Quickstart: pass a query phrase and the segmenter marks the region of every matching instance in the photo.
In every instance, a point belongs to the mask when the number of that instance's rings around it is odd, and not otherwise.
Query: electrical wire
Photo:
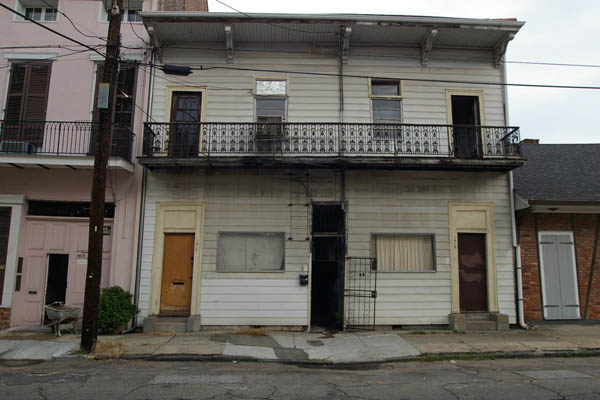
[[[299,54],[316,55],[338,57],[339,53],[332,52],[328,53],[316,51],[286,50],[256,49],[243,49],[237,48],[235,52],[259,52],[270,53],[293,54]],[[553,62],[520,61],[516,60],[505,60],[504,63],[511,64],[526,64],[550,66],[571,67],[600,68],[600,64],[559,63]],[[421,56],[412,56],[385,54],[363,54],[359,55],[353,54],[352,58],[381,58],[410,59],[421,60]],[[479,59],[434,57],[430,57],[429,61],[452,61],[480,63],[485,62],[493,62],[492,58],[486,59],[483,58]],[[179,46],[163,46],[171,49],[221,51],[226,51],[226,48],[195,47]],[[371,48],[368,46],[355,45],[354,47],[360,47]]]
[[[148,42],[140,36],[138,34],[135,30],[133,26],[133,24],[129,18],[129,16],[125,14],[123,14],[127,19],[131,28],[131,29],[135,36],[139,39],[147,46],[148,44]],[[127,0],[127,6],[128,11],[131,10],[130,0]]]
[[[59,58],[66,57],[87,52],[91,51],[87,49],[83,49],[81,50],[77,50],[70,53],[61,54],[56,56],[49,57],[49,58],[30,60],[19,60],[18,63],[21,64],[27,64],[34,63],[42,61],[54,60]],[[59,61],[66,61],[85,60],[89,58],[80,58],[80,59],[58,60]],[[3,64],[5,65],[0,65],[0,69],[2,69],[7,68],[11,66],[11,64]]]
[[[296,32],[314,34],[330,34],[339,35],[340,33],[336,31],[317,32],[313,31],[302,30],[293,28],[290,28],[276,24],[268,22],[266,22],[267,24],[277,28],[289,31]],[[251,19],[257,19],[249,14],[239,10],[219,0],[214,0],[224,6],[230,9]]]
[[[0,7],[1,7],[25,19],[26,20],[31,22],[38,26],[70,41],[87,48],[97,53],[103,57],[107,56],[94,48],[66,35],[59,32],[40,23],[9,7],[2,3],[0,3]]]
[[[107,42],[107,38],[95,35],[88,35],[84,33],[77,27],[72,19],[65,13],[59,10],[57,6],[55,9],[55,6],[49,3],[45,0],[40,0],[49,7],[56,10],[59,13],[65,17],[71,24],[76,31],[82,35],[89,38],[95,38],[105,41],[103,42]]]

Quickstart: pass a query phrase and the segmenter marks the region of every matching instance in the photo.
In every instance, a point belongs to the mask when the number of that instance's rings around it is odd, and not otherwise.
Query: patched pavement
[[[385,362],[435,356],[451,357],[463,355],[500,355],[507,357],[576,354],[600,354],[600,325],[547,325],[527,330],[515,329],[505,332],[469,333],[458,333],[446,330],[412,331],[399,330],[358,332],[289,332],[264,329],[254,329],[243,331],[204,331],[192,333],[162,333],[130,334],[115,336],[100,336],[93,357],[97,359],[181,360],[219,361],[252,360],[299,363],[338,364]],[[80,337],[76,335],[65,335],[58,338],[37,327],[31,331],[14,330],[0,332],[0,360],[47,360],[56,358],[84,356],[78,354]]]

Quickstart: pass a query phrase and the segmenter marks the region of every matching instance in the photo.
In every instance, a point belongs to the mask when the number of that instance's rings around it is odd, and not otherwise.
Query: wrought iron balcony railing
[[[0,121],[0,153],[26,154],[63,156],[68,155],[94,155],[95,137],[98,130],[98,123],[86,121],[82,122],[74,121]],[[113,132],[111,155],[117,157],[121,157],[127,160],[132,161],[132,151],[135,135],[129,128],[116,125]]]
[[[343,157],[364,156],[399,157],[431,157],[471,159],[519,157],[519,129],[514,127],[398,124],[322,123],[289,123],[271,124],[249,123],[145,123],[142,154],[147,157],[185,158],[237,156],[268,156],[281,157],[304,156]]]

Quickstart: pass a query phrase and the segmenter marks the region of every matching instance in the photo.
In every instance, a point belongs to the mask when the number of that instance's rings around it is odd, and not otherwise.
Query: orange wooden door
[[[190,315],[192,287],[193,264],[194,248],[194,233],[165,233],[162,277],[161,300],[160,314],[165,315]]]

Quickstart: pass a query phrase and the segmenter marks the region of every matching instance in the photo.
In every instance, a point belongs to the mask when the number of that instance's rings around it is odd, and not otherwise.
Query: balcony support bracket
[[[493,49],[493,64],[495,68],[499,68],[499,67],[506,52],[507,47],[509,42],[514,39],[515,35],[514,33],[507,33],[497,42]]]
[[[346,64],[348,61],[349,50],[350,44],[350,36],[353,30],[349,27],[345,27],[344,25],[341,30],[341,37],[340,39],[341,43],[341,47],[342,63]]]
[[[232,63],[234,62],[233,43],[233,33],[232,28],[230,25],[226,25],[224,29],[225,29],[226,42],[227,54],[227,63],[231,64]]]
[[[432,48],[434,39],[438,33],[438,29],[431,29],[425,36],[421,42],[421,66],[427,66]]]

